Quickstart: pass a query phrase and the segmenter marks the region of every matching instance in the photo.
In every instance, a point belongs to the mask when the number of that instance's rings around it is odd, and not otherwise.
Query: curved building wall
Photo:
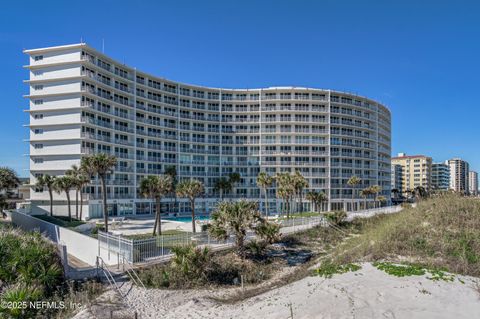
[[[338,91],[297,87],[277,87],[258,89],[221,89],[190,85],[156,77],[121,64],[83,44],[24,51],[30,56],[30,95],[30,166],[32,183],[39,174],[61,175],[84,155],[105,151],[118,157],[118,166],[108,182],[108,193],[113,215],[151,212],[151,202],[135,192],[140,180],[148,174],[162,174],[167,166],[176,165],[179,180],[193,178],[201,180],[206,185],[206,194],[199,204],[205,210],[211,209],[220,195],[213,187],[216,179],[237,171],[243,177],[226,198],[249,198],[263,200],[256,185],[256,177],[261,170],[273,175],[280,172],[298,170],[308,179],[311,189],[324,191],[329,197],[329,209],[351,209],[352,189],[345,183],[353,175],[359,176],[363,183],[359,188],[379,184],[387,196],[390,191],[390,162],[391,114],[386,107],[370,99]],[[100,196],[97,182],[88,188],[89,196],[85,206],[90,216],[98,216]],[[47,192],[34,192],[32,198],[39,206],[46,205]],[[272,211],[276,210],[275,189],[269,189]],[[164,204],[169,212],[174,209],[168,198]],[[354,210],[365,199],[355,198]],[[181,202],[180,211],[189,210]]]

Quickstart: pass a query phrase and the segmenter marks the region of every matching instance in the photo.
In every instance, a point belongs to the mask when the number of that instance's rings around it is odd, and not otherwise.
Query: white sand
[[[429,280],[425,276],[395,277],[378,270],[369,264],[363,264],[362,269],[357,272],[335,275],[331,280],[318,277],[309,277],[234,305],[224,305],[211,300],[207,296],[222,295],[222,291],[174,291],[150,289],[146,291],[142,289],[134,288],[129,293],[130,300],[135,300],[135,308],[140,311],[141,318],[167,318],[171,319],[184,318],[278,318],[285,319],[290,318],[290,304],[293,311],[293,318],[406,318],[410,319],[421,318],[455,318],[480,318],[480,293],[475,290],[475,278],[456,276],[466,283],[462,284],[457,278],[454,282],[435,281]]]

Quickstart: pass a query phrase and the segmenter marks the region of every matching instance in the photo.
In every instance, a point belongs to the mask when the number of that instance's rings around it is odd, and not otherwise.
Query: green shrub
[[[252,240],[246,244],[246,250],[249,255],[256,257],[263,255],[267,246],[267,244],[265,241],[261,241],[254,239]]]
[[[345,220],[347,216],[347,213],[344,211],[334,211],[326,213],[324,215],[327,220],[335,225],[339,225],[343,223]]]
[[[263,240],[269,244],[272,244],[279,240],[281,236],[280,235],[280,225],[276,223],[269,222],[265,220],[264,220],[256,226],[255,231],[256,234]]]
[[[7,285],[19,283],[24,283],[28,285],[38,285],[45,288],[47,292],[62,282],[63,276],[63,270],[60,258],[54,245],[43,239],[39,233],[26,233],[11,229],[0,231],[0,281]]]
[[[27,285],[23,283],[19,283],[14,285],[8,286],[3,290],[0,299],[2,303],[11,302],[18,303],[27,302],[32,302],[36,301],[41,300],[45,292],[42,287],[38,286],[33,286]],[[34,317],[36,310],[33,308],[27,307],[24,309],[21,307],[0,307],[0,318],[29,318]]]

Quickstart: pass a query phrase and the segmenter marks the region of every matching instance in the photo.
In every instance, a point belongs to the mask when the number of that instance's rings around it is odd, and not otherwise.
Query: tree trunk
[[[156,205],[155,212],[154,221],[153,234],[155,237],[157,228],[158,220],[157,208],[159,204],[158,205],[158,201],[156,201]]]
[[[50,201],[50,216],[53,217],[53,192],[51,188],[48,188],[49,195]]]
[[[244,250],[244,237],[240,234],[237,233],[236,236],[236,244],[239,255],[243,258],[245,257]]]
[[[156,222],[158,230],[158,234],[160,237],[161,233],[161,201],[159,197],[156,200]]]
[[[265,190],[265,216],[268,217],[268,202],[267,191],[265,188],[264,192]]]
[[[195,215],[195,201],[194,199],[190,199],[191,208],[192,224],[192,229],[193,233],[196,233]]]
[[[69,190],[66,190],[67,204],[68,208],[68,212],[69,220],[71,221],[72,219],[71,212],[70,197]]]
[[[352,194],[351,209],[353,212],[354,208],[353,210],[354,197],[354,190],[352,187]]]
[[[76,204],[76,212],[75,210],[76,216],[77,221],[79,217],[78,212],[79,214],[78,207],[79,209],[78,197],[79,193],[77,188],[76,190],[75,198]]]
[[[299,208],[301,214],[303,211],[303,198],[302,193],[304,192],[300,192],[299,195]]]
[[[83,210],[83,193],[80,189],[80,207],[79,220],[82,220]]]
[[[290,202],[288,198],[286,201],[286,205],[287,219],[291,218],[290,217]]]
[[[104,176],[100,176],[102,188],[103,207],[104,219],[105,228],[105,232],[108,233],[108,218],[107,199],[106,184]]]

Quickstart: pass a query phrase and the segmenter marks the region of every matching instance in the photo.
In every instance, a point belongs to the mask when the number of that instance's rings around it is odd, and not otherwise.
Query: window
[[[35,129],[34,132],[36,134],[43,134],[43,129]]]
[[[35,85],[34,88],[34,90],[43,90],[43,85]]]
[[[33,71],[33,74],[36,76],[41,76],[45,73],[41,70],[35,70],[37,71]]]
[[[39,144],[34,144],[34,148],[37,149],[43,149],[43,144],[37,143]]]
[[[34,119],[43,119],[43,114],[35,114],[34,117]]]
[[[43,100],[34,100],[34,104],[37,105],[42,105],[43,104]]]
[[[35,56],[34,59],[35,61],[39,61],[43,60],[43,55],[37,55],[39,56]]]
[[[43,163],[43,158],[35,158],[34,161],[35,164],[39,164]]]

